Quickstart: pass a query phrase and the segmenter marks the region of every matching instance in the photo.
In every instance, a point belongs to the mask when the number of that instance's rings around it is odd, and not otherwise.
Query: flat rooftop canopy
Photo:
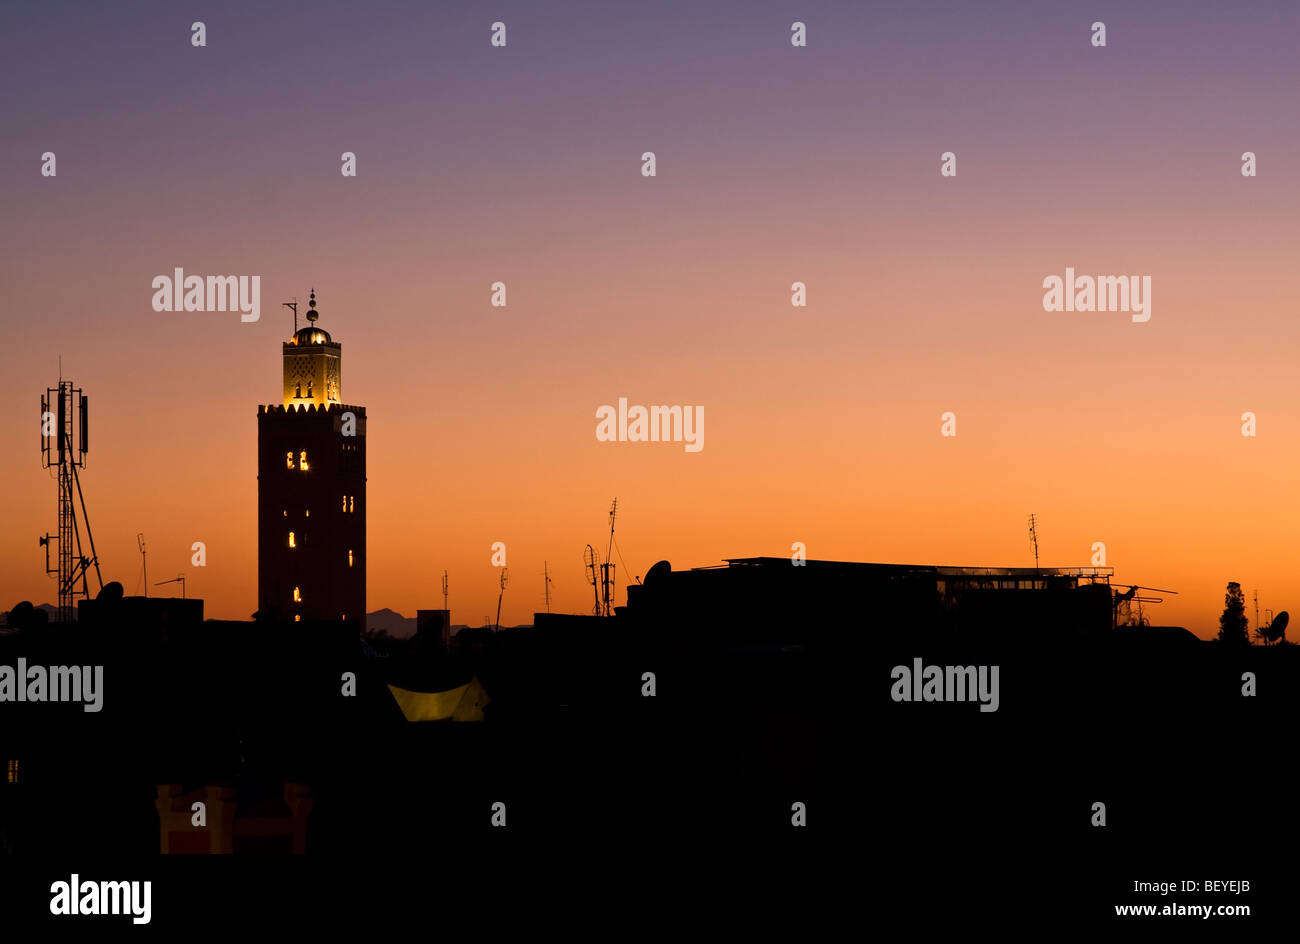
[[[883,574],[889,573],[946,576],[976,576],[1029,578],[1042,577],[1111,577],[1115,568],[1105,567],[1026,568],[942,566],[810,560],[803,562],[807,566],[864,569]],[[783,557],[751,557],[725,560],[729,567],[790,566],[791,559]],[[714,567],[699,567],[692,570],[711,570],[723,565]]]

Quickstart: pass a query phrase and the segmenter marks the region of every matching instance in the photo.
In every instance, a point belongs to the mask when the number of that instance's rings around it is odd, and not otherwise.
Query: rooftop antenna
[[[62,379],[60,358],[60,377],[57,388],[48,388],[41,400],[42,451],[44,468],[58,467],[58,532],[39,537],[39,545],[46,547],[46,573],[57,574],[59,593],[58,620],[69,623],[73,618],[74,599],[78,594],[89,600],[87,573],[93,564],[101,591],[103,584],[78,472],[85,467],[85,457],[88,450],[88,399],[81,389]],[[84,553],[74,502],[74,491],[80,507],[90,551],[89,558]],[[50,567],[49,548],[51,542],[57,543],[57,567]]]
[[[282,303],[282,306],[290,308],[293,312],[294,316],[294,332],[296,336],[298,328],[298,318],[297,297],[295,296],[293,301]]]
[[[545,601],[547,612],[550,613],[550,586],[552,582],[551,578],[549,577],[548,562],[544,561],[544,581]]]
[[[147,578],[147,568],[146,547],[142,531],[137,534],[138,547],[142,558],[142,565],[144,592],[145,597],[147,598],[147,589],[148,585]]]
[[[499,631],[499,625],[502,600],[508,577],[506,568],[502,566],[499,580],[500,584],[498,603],[497,617],[494,631]]]
[[[184,575],[178,575],[178,577],[173,579],[163,581],[155,584],[155,586],[161,586],[165,584],[175,583],[179,582],[181,584],[182,592],[182,599],[185,599],[185,583],[186,579]]]
[[[1029,514],[1029,534],[1034,554],[1035,564],[1036,570],[1039,566],[1039,554],[1037,533],[1036,526],[1036,516],[1033,514]]]
[[[615,496],[609,514],[609,521],[610,529],[605,562],[601,565],[603,606],[603,615],[607,617],[612,616],[612,606],[614,594],[614,565],[611,558],[614,539],[615,521],[617,509],[617,500]]]
[[[444,610],[448,610],[448,575],[446,570],[444,570],[441,583],[443,598],[444,596]]]
[[[594,603],[593,615],[601,616],[601,607],[598,589],[598,582],[597,571],[599,567],[599,558],[592,545],[588,544],[584,552],[584,572],[589,583],[593,586]]]
[[[1177,595],[1178,591],[1134,585],[1113,584],[1112,587],[1128,587],[1123,593],[1115,593],[1113,597],[1113,605],[1115,609],[1115,616],[1114,625],[1118,625],[1118,610],[1122,603],[1138,603],[1138,625],[1143,625],[1143,603],[1164,603],[1163,597],[1137,595],[1139,590],[1149,590],[1159,593]]]

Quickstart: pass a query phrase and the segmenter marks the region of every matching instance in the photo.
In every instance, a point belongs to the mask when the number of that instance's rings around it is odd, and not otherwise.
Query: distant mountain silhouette
[[[381,630],[396,638],[408,638],[416,632],[416,619],[412,617],[408,618],[388,608],[383,608],[366,614],[365,625],[367,631]]]

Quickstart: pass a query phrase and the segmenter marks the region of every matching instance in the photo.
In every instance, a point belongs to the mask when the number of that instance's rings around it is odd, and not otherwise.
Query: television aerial
[[[593,612],[597,616],[602,615],[602,610],[599,593],[600,580],[598,576],[599,564],[598,554],[589,543],[584,550],[584,569],[587,581],[593,588],[593,593],[595,602]]]
[[[1148,603],[1163,603],[1163,597],[1145,596],[1139,596],[1137,590],[1148,590],[1158,593],[1177,595],[1177,591],[1135,585],[1111,584],[1112,588],[1121,587],[1128,588],[1121,592],[1115,592],[1113,599],[1113,625],[1118,625],[1118,615],[1120,607],[1125,604],[1138,603],[1138,624],[1141,625],[1143,620],[1142,605]]]
[[[185,585],[186,579],[184,575],[178,575],[178,577],[173,579],[162,581],[155,584],[155,586],[160,586],[173,583],[180,583],[182,591],[182,599],[185,599]]]
[[[500,573],[499,582],[500,588],[498,602],[498,606],[495,630],[499,630],[501,608],[504,591],[508,580],[507,569],[503,566]]]

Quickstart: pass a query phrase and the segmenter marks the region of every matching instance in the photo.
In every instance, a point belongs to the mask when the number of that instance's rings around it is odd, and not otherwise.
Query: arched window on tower
[[[299,466],[302,471],[307,471],[308,469],[307,451],[301,450],[299,458]]]
[[[306,398],[313,398],[313,381],[309,380],[307,388]]]
[[[286,469],[294,469],[295,467],[293,452],[289,451],[286,455]]]
[[[297,382],[295,390],[295,395],[294,395],[296,399],[301,399],[302,397],[301,382]]]

